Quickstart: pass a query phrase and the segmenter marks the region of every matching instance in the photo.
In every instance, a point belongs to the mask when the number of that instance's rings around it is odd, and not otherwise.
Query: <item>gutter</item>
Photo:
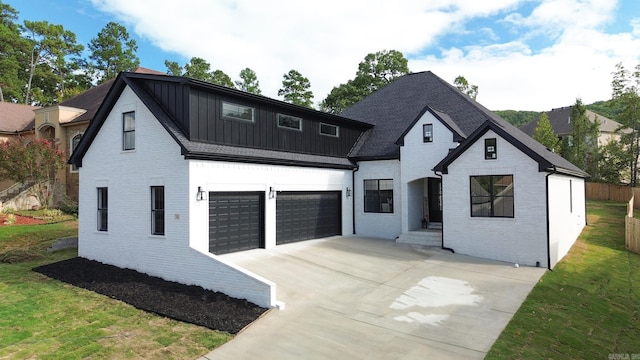
[[[356,231],[355,202],[355,174],[358,170],[359,172],[359,167],[358,162],[356,166],[352,171],[352,193],[351,197],[352,205],[352,229],[353,235],[356,235]]]
[[[451,253],[455,253],[454,249],[447,247],[444,246],[444,228],[445,230],[444,223],[444,217],[443,215],[442,224],[441,243],[441,249],[451,251]],[[441,182],[441,186],[442,186],[443,178],[442,174],[438,174],[436,170],[433,170],[435,175],[436,176],[440,178]],[[442,199],[443,214],[444,216],[444,195]]]

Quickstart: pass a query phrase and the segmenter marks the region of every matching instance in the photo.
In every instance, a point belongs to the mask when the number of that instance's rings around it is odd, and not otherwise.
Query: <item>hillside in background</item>
[[[501,110],[492,111],[515,126],[520,127],[538,118],[541,112],[531,111]],[[616,121],[618,121],[618,116],[622,110],[618,107],[613,106],[611,100],[599,101],[586,105],[586,108],[600,115]],[[566,106],[574,105],[572,104],[567,104]]]

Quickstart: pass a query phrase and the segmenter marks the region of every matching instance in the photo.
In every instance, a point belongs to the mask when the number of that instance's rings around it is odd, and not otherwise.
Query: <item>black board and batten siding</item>
[[[156,81],[145,81],[144,86],[184,132],[191,141],[289,152],[339,157],[346,157],[362,132],[367,129],[362,126],[346,123],[340,123],[329,115],[315,112],[320,115],[313,116],[313,111],[308,112],[285,105],[279,107],[276,101],[258,101],[250,96],[243,98],[242,94],[231,91],[227,93],[222,91],[216,92],[211,89],[192,86],[187,83]],[[222,102],[247,106],[254,109],[254,122],[222,117]],[[279,127],[277,121],[277,113],[302,118],[302,130],[297,130]],[[320,123],[339,126],[339,136],[335,137],[320,134]]]

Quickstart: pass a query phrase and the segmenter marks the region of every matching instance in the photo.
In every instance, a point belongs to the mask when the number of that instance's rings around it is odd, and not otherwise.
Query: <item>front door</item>
[[[428,178],[428,195],[429,217],[429,222],[442,222],[442,183],[440,178]]]

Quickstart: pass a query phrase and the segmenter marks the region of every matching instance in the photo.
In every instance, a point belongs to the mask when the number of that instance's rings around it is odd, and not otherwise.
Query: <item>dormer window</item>
[[[423,127],[423,141],[424,143],[433,142],[433,125],[431,124],[424,124]]]
[[[326,136],[334,137],[338,137],[339,135],[339,130],[338,126],[322,123],[320,123],[320,134]]]
[[[222,105],[222,117],[228,119],[248,121],[253,122],[254,120],[254,108],[238,104],[223,102]]]
[[[292,116],[278,113],[277,116],[278,127],[296,130],[302,131],[302,118]]]
[[[496,138],[487,138],[489,139],[485,139],[485,159],[490,160],[497,159],[497,157]]]

